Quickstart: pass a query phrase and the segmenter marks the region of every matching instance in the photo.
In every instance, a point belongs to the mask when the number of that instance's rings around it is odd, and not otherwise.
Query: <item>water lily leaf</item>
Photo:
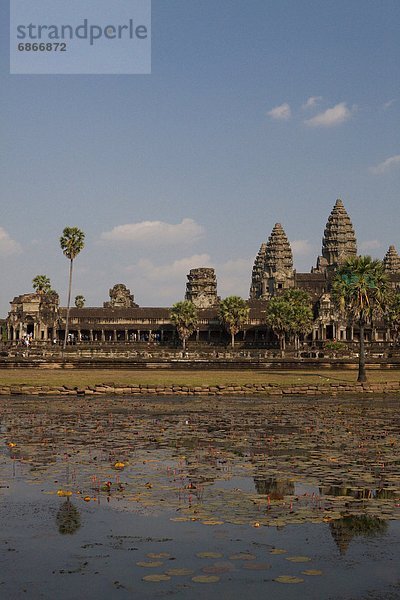
[[[198,583],[204,583],[202,584],[209,583],[214,583],[219,581],[220,579],[218,576],[214,575],[197,575],[199,576],[192,577],[192,581]]]
[[[148,553],[145,555],[149,558],[153,559],[157,559],[170,558],[171,555],[169,553],[163,552],[159,552],[161,553]]]
[[[140,561],[135,564],[138,566],[148,568],[154,568],[159,567],[163,565],[163,562],[161,561]]]
[[[287,552],[287,551],[283,549],[273,548],[274,549],[270,550],[270,554],[277,555],[286,554]]]
[[[170,569],[164,572],[168,575],[171,576],[186,576],[191,575],[195,572],[193,570],[186,568],[177,568],[173,569]]]
[[[202,552],[199,552],[195,555],[199,558],[222,558],[223,556],[224,555],[218,552],[206,551]]]
[[[171,577],[165,574],[150,574],[152,575],[147,575],[142,578],[143,581],[150,582],[159,582],[168,581],[172,578]]]
[[[322,575],[322,571],[321,570],[313,569],[308,569],[310,570],[306,570],[302,571],[302,574],[310,576],[315,576]]]
[[[231,560],[239,560],[252,561],[256,559],[256,556],[250,553],[247,553],[244,552],[240,553],[234,554],[228,557]]]
[[[295,576],[283,575],[282,576],[278,576],[274,581],[281,583],[288,584],[295,584],[304,582],[304,579]]]
[[[286,560],[296,563],[308,562],[311,561],[311,558],[304,556],[294,556],[290,557],[286,557]]]
[[[205,566],[202,570],[204,573],[213,574],[219,574],[232,571],[234,568],[232,564],[228,562],[217,562],[213,564]]]

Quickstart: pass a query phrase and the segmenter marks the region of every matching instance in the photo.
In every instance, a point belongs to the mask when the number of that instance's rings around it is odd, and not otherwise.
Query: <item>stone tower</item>
[[[357,244],[354,230],[351,221],[343,204],[342,200],[338,199],[328,219],[324,233],[322,244],[322,255],[318,258],[316,271],[322,272],[335,270],[346,261],[347,258],[357,256]]]
[[[261,297],[262,293],[262,285],[264,272],[265,262],[265,257],[267,244],[263,242],[255,259],[254,266],[253,266],[251,283],[250,294],[250,299],[257,299]]]
[[[278,222],[274,227],[266,245],[265,256],[262,297],[266,298],[273,295],[280,290],[294,287],[294,280],[293,257],[291,247],[282,225]]]
[[[394,245],[391,245],[388,250],[383,260],[386,272],[390,274],[400,274],[400,257]]]
[[[197,268],[195,269],[191,269],[187,277],[186,292],[185,299],[192,302],[198,308],[208,308],[216,306],[219,301],[217,294],[217,282],[214,268]]]

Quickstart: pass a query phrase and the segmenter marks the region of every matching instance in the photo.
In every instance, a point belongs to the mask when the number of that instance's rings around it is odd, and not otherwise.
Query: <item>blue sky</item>
[[[216,267],[220,296],[236,293],[248,297],[253,259],[275,223],[280,221],[292,243],[296,269],[308,271],[320,252],[324,226],[336,199],[341,196],[355,227],[360,252],[383,258],[390,243],[399,249],[400,101],[399,1],[355,0],[327,2],[296,0],[152,0],[152,75],[9,75],[9,9],[6,0],[0,0],[0,266],[1,270],[0,315],[5,316],[12,296],[30,291],[33,276],[46,273],[65,304],[68,264],[59,247],[59,237],[65,225],[78,226],[86,232],[86,246],[77,260],[73,294],[83,293],[89,306],[101,305],[114,283],[126,283],[141,306],[168,305],[184,297],[187,270],[203,265]]]

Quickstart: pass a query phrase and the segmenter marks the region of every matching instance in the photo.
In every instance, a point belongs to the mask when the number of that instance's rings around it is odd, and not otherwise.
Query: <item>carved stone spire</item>
[[[277,223],[274,227],[267,243],[265,257],[265,270],[268,276],[271,277],[275,276],[277,273],[281,273],[289,277],[293,276],[293,257],[291,248],[287,237],[281,224]]]
[[[262,283],[264,271],[265,260],[265,256],[267,245],[266,243],[262,243],[259,251],[255,259],[255,260],[252,272],[252,276],[250,292],[250,299],[257,299],[261,297],[262,293]]]
[[[209,308],[217,305],[219,301],[217,294],[217,283],[215,271],[213,268],[197,268],[191,269],[187,277],[186,292],[185,299],[192,302],[198,308]]]
[[[400,274],[400,257],[394,245],[390,245],[390,246],[383,260],[386,272],[392,274]]]
[[[262,297],[267,298],[272,295],[276,294],[277,291],[293,287],[294,283],[293,257],[291,247],[282,225],[278,222],[274,227],[268,240],[266,248],[265,256],[263,284],[263,292]]]
[[[322,256],[326,261],[328,270],[336,269],[339,266],[344,263],[346,259],[353,256],[357,256],[357,243],[353,226],[344,206],[342,200],[338,199],[328,219],[324,233],[322,244]]]

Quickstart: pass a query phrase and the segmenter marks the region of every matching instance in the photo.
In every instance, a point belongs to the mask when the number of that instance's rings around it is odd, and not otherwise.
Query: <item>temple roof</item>
[[[341,199],[338,199],[328,219],[324,233],[322,245],[322,255],[328,262],[328,266],[336,267],[344,262],[348,257],[357,256],[357,244],[354,229],[351,221]]]
[[[276,223],[267,242],[265,256],[265,270],[270,274],[279,271],[287,272],[293,270],[293,257],[291,247],[289,241],[283,228],[280,223]]]
[[[400,274],[400,257],[394,245],[391,245],[388,250],[383,260],[385,269],[388,273],[395,274]]]

